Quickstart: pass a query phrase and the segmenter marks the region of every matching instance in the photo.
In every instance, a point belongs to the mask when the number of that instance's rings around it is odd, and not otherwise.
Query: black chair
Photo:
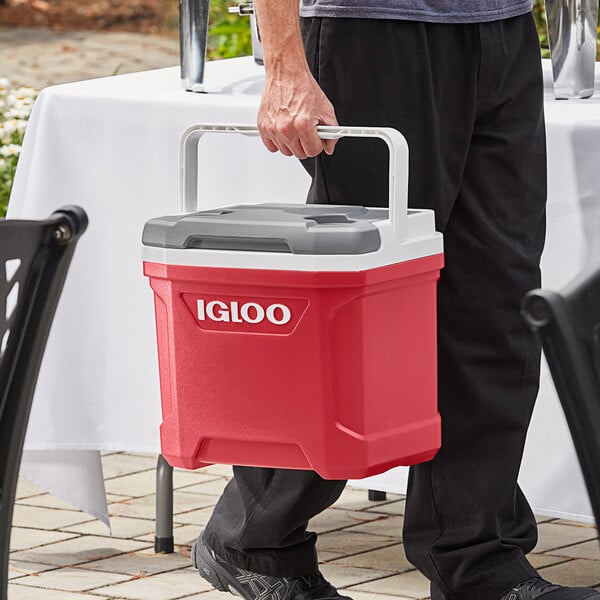
[[[597,526],[600,526],[600,263],[596,263],[577,278],[560,293],[534,289],[523,298],[522,313],[540,339],[571,434],[586,484]]]
[[[80,207],[68,206],[55,211],[47,220],[0,220],[0,540],[0,600],[6,600],[10,536],[14,501],[23,445],[35,386],[45,346],[57,305],[77,241],[88,225],[86,213]]]

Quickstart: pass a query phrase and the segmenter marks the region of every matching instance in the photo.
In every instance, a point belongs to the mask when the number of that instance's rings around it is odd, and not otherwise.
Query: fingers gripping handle
[[[407,231],[408,186],[408,146],[403,134],[392,128],[345,127],[337,126],[319,126],[317,130],[321,139],[338,139],[344,137],[367,138],[380,138],[387,144],[389,152],[389,218],[396,238],[400,240],[406,239]],[[236,133],[253,137],[259,137],[258,127],[249,125],[222,125],[201,124],[193,126],[186,130],[181,139],[181,213],[193,212],[199,209],[198,188],[198,140],[207,133]]]

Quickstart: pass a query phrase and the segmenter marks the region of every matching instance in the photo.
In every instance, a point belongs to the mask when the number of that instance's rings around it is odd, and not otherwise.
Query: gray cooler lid
[[[348,206],[305,204],[259,204],[232,206],[182,215],[165,216],[153,219],[146,223],[143,234],[143,245],[179,249],[205,249],[325,255],[336,254],[363,254],[377,251],[381,245],[380,233],[374,223],[388,218],[388,209],[370,209],[358,206]]]

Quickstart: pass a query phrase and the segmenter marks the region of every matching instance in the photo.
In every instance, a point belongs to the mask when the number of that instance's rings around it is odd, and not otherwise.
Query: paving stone
[[[538,554],[531,553],[527,557],[532,566],[537,569],[560,563],[569,560],[568,558],[561,556],[555,556],[548,554]]]
[[[391,501],[402,499],[402,496],[388,493],[386,501],[370,501],[368,498],[368,490],[366,489],[347,486],[340,497],[333,505],[332,507],[350,510],[362,510],[371,509],[390,502]]]
[[[205,473],[198,471],[191,471],[179,469],[175,469],[173,475],[173,484],[175,490],[186,490],[190,487],[198,487],[197,493],[206,494],[212,493],[206,490],[212,489],[216,486],[217,490],[225,487],[228,479],[217,475]]]
[[[576,586],[593,587],[600,586],[600,569],[597,562],[580,559],[576,559],[546,568],[540,569],[540,575],[553,583],[568,586]]]
[[[377,579],[386,576],[386,572],[372,569],[329,563],[321,566],[321,570],[326,579],[330,581],[335,586],[339,588],[344,588]]]
[[[17,484],[15,499],[18,500],[29,497],[39,495],[45,494],[45,490],[42,489],[22,478],[19,478]]]
[[[327,563],[337,559],[339,555],[339,554],[320,549],[318,553],[318,558],[320,563]]]
[[[380,570],[384,571],[403,572],[413,569],[413,568],[406,558],[403,545],[401,544],[395,544],[395,545],[337,559],[331,563],[335,565],[347,565]]]
[[[405,500],[399,500],[385,504],[380,504],[375,507],[366,509],[368,512],[383,513],[387,514],[404,515],[405,511]]]
[[[581,558],[599,561],[600,559],[600,546],[597,539],[590,541],[581,543],[549,551],[547,555],[557,556],[558,557]]]
[[[179,61],[179,49],[178,40],[138,33],[90,31],[86,32],[56,32],[25,28],[0,27],[0,73],[10,78],[15,84],[32,85],[41,89],[48,85],[102,76],[177,65]]]
[[[30,529],[13,526],[11,530],[11,537],[10,546],[11,552],[15,552],[70,539],[77,537],[75,534],[53,531],[47,531],[36,529]]]
[[[21,561],[9,560],[8,571],[8,579],[13,580],[38,573],[50,570],[56,567],[49,565],[38,564]]]
[[[153,548],[143,552],[131,552],[117,556],[87,563],[85,565],[85,570],[94,570],[139,576],[143,577],[163,572],[171,571],[190,566],[190,558],[178,552],[167,554],[155,554]]]
[[[403,516],[391,515],[382,515],[380,518],[371,522],[355,526],[345,530],[347,532],[361,532],[368,533],[372,535],[379,535],[386,536],[395,535],[400,539],[402,534],[403,520]]]
[[[148,544],[143,542],[90,536],[83,536],[27,550],[13,553],[12,558],[16,560],[59,566],[72,566],[129,552],[137,551],[148,548]]]
[[[540,524],[538,528],[539,537],[538,542],[535,548],[535,553],[547,552],[547,551],[581,542],[587,541],[595,538],[597,534],[594,528],[574,525],[568,525],[554,522]]]
[[[131,497],[126,495],[106,493],[106,496],[107,504],[118,503],[122,503],[132,499],[131,498]]]
[[[313,531],[320,534],[321,533],[332,531],[354,526],[358,524],[368,523],[380,519],[384,516],[380,514],[369,513],[362,511],[350,511],[341,509],[329,508],[309,521],[309,530]]]
[[[354,533],[347,530],[328,533],[319,536],[317,542],[317,548],[320,553],[323,550],[337,555],[338,558],[363,552],[398,543],[398,538],[394,537],[387,537],[362,533]]]
[[[94,520],[79,524],[62,528],[61,531],[69,532],[87,535],[102,536],[125,539],[137,538],[151,533],[153,534],[155,530],[155,520],[125,517],[112,517],[110,520],[112,536],[105,524],[98,520]]]
[[[103,472],[105,480],[130,474],[149,470],[156,469],[158,455],[141,455],[126,453],[121,453],[103,454],[101,458],[102,462]]]
[[[99,589],[98,593],[115,598],[122,598],[132,600],[170,600],[188,595],[196,594],[200,591],[207,591],[212,590],[210,584],[200,577],[196,571],[191,568],[158,574],[152,577],[138,578],[127,582]]]
[[[20,585],[13,584],[8,585],[8,596],[9,600],[109,600],[100,596],[94,595],[67,592],[50,589],[43,589]]]
[[[66,510],[79,513],[81,515],[80,511],[61,499],[49,493],[41,494],[19,500],[16,504],[28,506],[35,506],[44,508],[48,508]]]
[[[217,475],[222,476],[229,478],[233,478],[233,467],[230,465],[226,465],[214,464],[209,466],[198,469],[198,472]]]
[[[351,587],[347,590],[351,595],[354,590],[368,592],[376,594],[384,594],[419,599],[429,598],[430,592],[429,583],[425,577],[416,570],[388,577]]]
[[[143,518],[148,519],[154,519],[156,510],[156,499],[154,494],[149,496],[116,502],[111,503],[108,507],[110,516],[126,516]],[[201,508],[214,505],[216,501],[215,496],[199,494],[184,493],[176,490],[173,495],[173,500],[174,514],[178,515]]]
[[[180,523],[191,524],[200,527],[204,527],[208,522],[212,514],[214,508],[212,505],[205,508],[191,511],[174,515],[174,523]]]
[[[19,585],[65,591],[80,592],[91,590],[111,584],[130,579],[129,575],[116,574],[93,571],[89,571],[81,568],[73,567],[57,569],[22,578],[15,581],[15,585]]]
[[[541,523],[553,521],[557,520],[556,519],[552,517],[540,515],[535,515],[536,523],[540,524]]]
[[[173,530],[174,538],[174,542],[177,547],[190,548],[193,543],[203,528],[196,525],[183,525],[174,523]],[[141,541],[145,541],[154,544],[155,534],[153,531],[153,533],[137,537],[134,539]]]
[[[124,495],[129,496],[133,498],[147,496],[155,493],[156,487],[156,477],[154,469],[113,478],[105,481],[105,488],[108,493]]]
[[[226,597],[223,592],[221,592],[214,590],[204,592],[182,597],[182,600],[225,600]]]
[[[209,474],[200,474],[206,478],[212,478],[203,482],[188,486],[180,486],[176,488],[183,492],[187,492],[207,494],[218,496],[221,495],[229,479],[227,478]]]
[[[91,516],[79,511],[72,511],[60,510],[28,506],[20,504],[14,506],[13,521],[13,525],[17,527],[37,528],[48,530],[56,529],[67,526],[91,520]]]
[[[353,600],[412,600],[405,596],[400,596],[376,593],[361,592],[354,590],[351,592]]]

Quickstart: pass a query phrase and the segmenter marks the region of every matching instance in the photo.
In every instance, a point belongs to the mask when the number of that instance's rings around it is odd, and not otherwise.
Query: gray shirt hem
[[[444,23],[469,23],[486,22],[505,19],[525,14],[532,11],[532,0],[527,0],[507,9],[475,12],[462,15],[458,14],[442,14],[438,12],[430,13],[423,11],[411,11],[404,8],[393,9],[387,8],[369,7],[368,12],[363,9],[345,6],[325,6],[302,8],[299,13],[304,17],[337,17],[358,18],[391,19]]]

